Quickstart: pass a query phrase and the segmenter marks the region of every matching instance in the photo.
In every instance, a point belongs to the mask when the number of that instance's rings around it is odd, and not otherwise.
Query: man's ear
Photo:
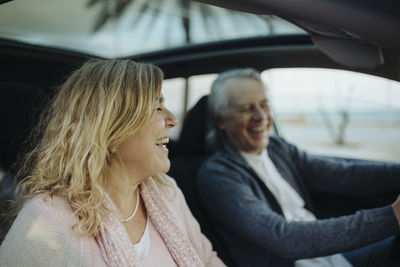
[[[220,118],[218,118],[216,122],[217,128],[220,130],[225,130],[225,125],[224,121]]]

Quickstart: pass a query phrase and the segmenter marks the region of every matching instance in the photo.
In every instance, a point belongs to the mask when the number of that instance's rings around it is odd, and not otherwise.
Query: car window
[[[175,116],[178,120],[178,125],[173,128],[169,130],[170,138],[177,139],[181,128],[182,120],[184,112],[185,92],[185,78],[175,78],[171,79],[164,80],[162,87],[162,92],[164,96],[165,100],[165,105]]]
[[[268,69],[262,73],[263,79],[268,86],[270,100],[279,121],[281,134],[289,141],[308,151],[320,154],[376,160],[398,161],[400,154],[400,83],[386,79],[364,74],[341,70],[304,68]]]
[[[177,126],[171,129],[170,130],[170,137],[174,139],[178,138],[186,112],[192,108],[200,99],[202,97],[210,94],[211,87],[214,80],[217,78],[218,74],[206,74],[202,75],[196,75],[192,76],[187,79],[187,100],[185,97],[186,79],[182,78],[166,79],[163,83],[163,92],[165,99],[166,107],[175,115],[179,122]],[[272,115],[275,116],[275,110],[271,107],[272,111]],[[276,134],[275,129],[272,129],[272,132]]]
[[[184,116],[188,110],[192,108],[202,96],[207,95],[210,93],[212,82],[216,79],[217,75],[215,74],[207,74],[205,75],[196,75],[192,76],[187,79],[187,100],[185,97],[186,79],[182,78],[166,79],[163,83],[163,93],[166,100],[165,101],[166,107],[170,109],[174,114],[179,121],[178,125],[170,130],[170,136],[175,139],[178,138],[184,118]]]

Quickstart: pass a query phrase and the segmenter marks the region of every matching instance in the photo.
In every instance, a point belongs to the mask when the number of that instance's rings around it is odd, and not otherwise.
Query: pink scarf
[[[177,220],[167,205],[168,202],[163,194],[158,188],[152,178],[148,178],[140,185],[140,193],[145,204],[148,215],[152,223],[164,241],[171,255],[178,266],[192,267],[199,266],[203,266],[199,256],[188,239],[178,227]],[[105,212],[96,239],[101,248],[102,254],[108,266],[115,267],[141,266],[140,262],[137,258],[134,247],[125,229],[118,216],[112,212]],[[108,195],[106,195],[105,206],[111,210],[117,210]]]

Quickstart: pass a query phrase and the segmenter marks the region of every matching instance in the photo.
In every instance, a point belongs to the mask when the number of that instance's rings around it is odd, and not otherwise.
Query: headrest
[[[195,105],[193,108],[188,111],[184,120],[180,136],[179,137],[179,155],[188,156],[200,156],[206,154],[206,136],[209,129],[208,114],[208,95],[201,98]]]
[[[0,134],[0,163],[5,169],[9,170],[13,163],[15,163],[21,145],[25,139],[26,139],[36,122],[41,110],[48,101],[48,94],[43,90],[35,86],[23,83],[15,82],[0,82],[0,97],[1,101],[0,110],[0,123],[1,127]]]

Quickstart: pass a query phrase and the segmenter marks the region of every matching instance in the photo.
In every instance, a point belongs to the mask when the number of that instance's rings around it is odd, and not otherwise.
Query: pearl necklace
[[[139,190],[137,187],[137,193],[136,204],[133,212],[129,217],[124,219],[125,218],[121,218],[121,222],[124,223],[125,223],[131,220],[135,215],[138,209],[140,199],[139,198]]]

